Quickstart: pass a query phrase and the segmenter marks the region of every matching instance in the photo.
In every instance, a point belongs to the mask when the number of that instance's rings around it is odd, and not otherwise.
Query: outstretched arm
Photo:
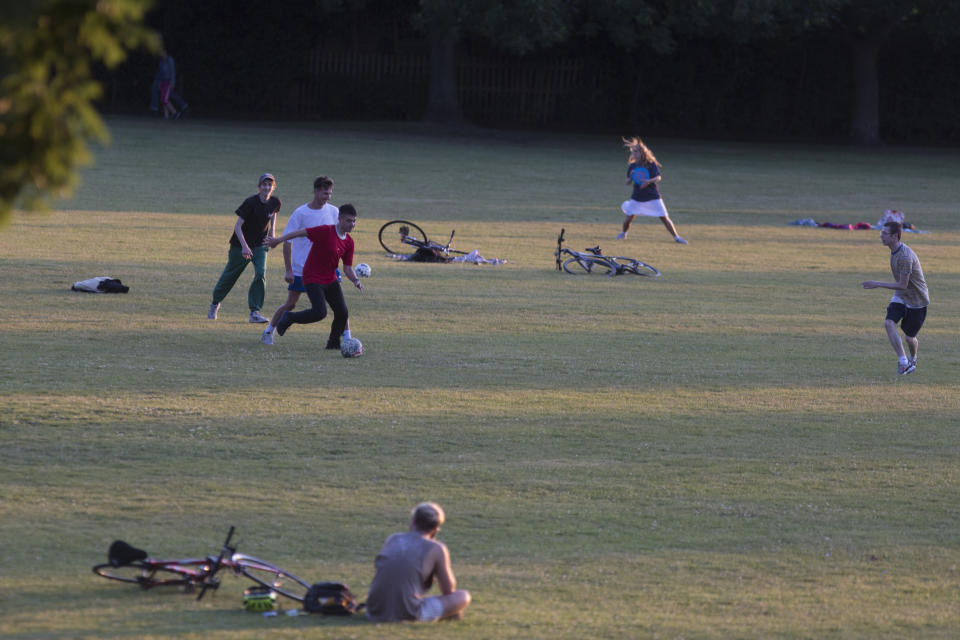
[[[298,237],[307,237],[307,229],[299,229],[299,230],[288,233],[278,237],[269,237],[265,238],[264,243],[265,244],[272,248],[291,239]]]
[[[905,291],[908,287],[911,275],[910,273],[906,273],[900,276],[899,282],[866,281],[862,282],[862,287],[866,289],[881,288],[886,288],[898,291]]]

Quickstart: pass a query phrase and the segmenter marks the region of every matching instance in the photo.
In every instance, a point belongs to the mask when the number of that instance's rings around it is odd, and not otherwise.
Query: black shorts
[[[927,309],[926,307],[918,308],[908,308],[904,303],[899,303],[891,302],[887,308],[886,319],[900,324],[901,329],[905,335],[912,338],[917,335],[924,323]]]

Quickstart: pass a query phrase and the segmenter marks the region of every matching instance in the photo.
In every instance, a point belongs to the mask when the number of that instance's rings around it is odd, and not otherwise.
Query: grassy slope
[[[375,551],[417,500],[436,499],[449,509],[445,532],[461,584],[476,597],[465,622],[440,628],[392,627],[392,637],[950,637],[957,626],[958,550],[958,274],[955,176],[960,160],[946,151],[883,151],[651,141],[663,164],[665,200],[690,247],[674,245],[657,222],[639,221],[626,244],[614,243],[624,160],[613,139],[509,135],[444,137],[401,127],[260,127],[120,120],[112,122],[115,138],[72,201],[49,217],[22,216],[0,234],[0,315],[5,366],[0,373],[0,634],[6,637],[262,637],[383,637],[384,627],[312,617],[265,619],[239,610],[242,581],[228,576],[216,596],[199,604],[183,596],[130,589],[95,579],[88,571],[116,536],[163,556],[212,552],[230,523],[239,525],[241,550],[277,562],[311,580],[341,578],[363,593]],[[320,349],[327,327],[294,328],[270,350],[257,343],[258,328],[246,323],[244,286],[230,294],[217,324],[204,320],[210,290],[222,266],[233,210],[264,169],[278,174],[285,216],[306,199],[316,172],[336,178],[335,202],[354,201],[360,207],[359,257],[374,267],[366,293],[347,292],[355,332],[366,344],[366,356],[349,362]],[[922,335],[919,373],[899,380],[880,326],[886,294],[858,289],[860,280],[887,276],[887,260],[876,234],[787,227],[795,217],[874,222],[886,205],[902,209],[931,235],[906,237],[922,258],[935,303]],[[411,217],[439,236],[456,226],[457,246],[511,261],[500,267],[398,264],[382,257],[375,229],[392,217]],[[663,270],[663,279],[578,279],[553,272],[551,251],[561,224],[575,247],[596,244],[645,259]],[[132,289],[126,297],[71,294],[70,282],[101,273],[121,277]],[[272,255],[268,275],[268,308],[283,298],[280,253]]]

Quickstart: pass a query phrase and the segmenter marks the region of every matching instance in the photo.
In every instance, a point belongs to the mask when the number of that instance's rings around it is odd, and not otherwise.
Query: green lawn
[[[250,124],[113,119],[114,146],[99,150],[76,195],[49,215],[18,215],[0,234],[0,347],[0,636],[7,638],[529,638],[952,638],[960,627],[960,431],[960,270],[957,210],[960,155],[951,150],[846,148],[648,140],[663,164],[665,202],[689,246],[675,245],[657,221],[637,221],[628,241],[616,242],[626,156],[612,138],[485,132],[451,134],[402,125]],[[387,534],[405,527],[410,507],[427,498],[442,503],[449,519],[443,530],[460,584],[475,596],[464,621],[440,626],[380,625],[311,616],[267,618],[241,610],[242,579],[226,575],[218,592],[204,599],[106,582],[89,572],[118,537],[165,557],[214,553],[230,525],[237,525],[240,550],[280,564],[311,581],[336,579],[365,595],[374,555]],[[246,323],[246,273],[213,323],[205,316],[238,206],[264,170],[277,174],[282,220],[310,197],[312,178],[325,172],[337,180],[333,202],[358,205],[357,257],[374,268],[365,291],[346,290],[353,331],[365,344],[365,356],[351,361],[322,349],[329,325],[295,326],[271,348],[258,343],[260,327]],[[888,293],[860,289],[864,279],[889,279],[889,261],[878,232],[797,228],[786,223],[797,218],[874,223],[889,206],[931,234],[903,237],[921,258],[933,298],[915,374],[900,378],[881,325]],[[500,266],[406,264],[391,261],[377,245],[377,228],[394,217],[413,219],[439,238],[456,229],[455,247],[509,260]],[[576,277],[555,272],[552,253],[561,225],[574,249],[592,245],[648,261],[663,271],[661,279]],[[132,290],[117,296],[73,294],[71,282],[98,275],[119,276]],[[280,251],[269,258],[266,314],[285,298]]]

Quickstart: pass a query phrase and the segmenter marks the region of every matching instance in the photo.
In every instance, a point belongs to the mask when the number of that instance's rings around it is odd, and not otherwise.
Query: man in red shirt
[[[298,312],[287,311],[280,318],[277,325],[277,332],[281,337],[292,324],[307,324],[319,321],[327,316],[327,303],[335,313],[326,349],[339,349],[341,336],[347,324],[348,313],[341,287],[337,279],[336,271],[342,259],[343,275],[362,291],[363,286],[353,269],[354,242],[348,232],[355,228],[357,216],[356,208],[350,204],[345,204],[340,207],[337,225],[324,225],[297,230],[276,238],[266,238],[265,243],[271,248],[297,237],[306,237],[313,243],[303,268],[302,281],[312,308]]]

